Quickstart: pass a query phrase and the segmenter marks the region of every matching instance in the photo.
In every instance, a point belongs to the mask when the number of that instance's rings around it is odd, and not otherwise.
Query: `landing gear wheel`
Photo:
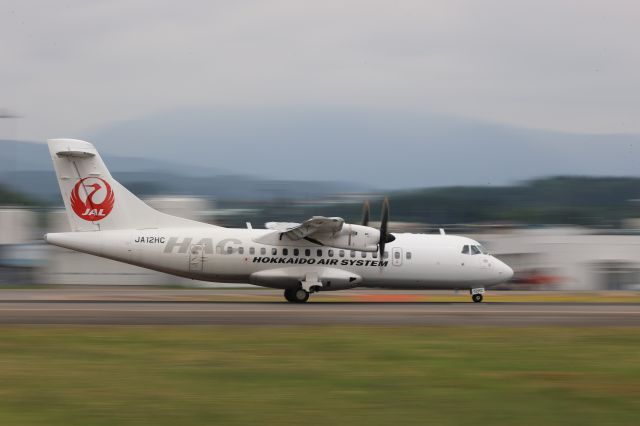
[[[473,302],[478,303],[482,302],[483,298],[482,294],[475,294],[471,296],[473,297],[472,298]]]
[[[296,303],[304,303],[308,301],[310,294],[305,290],[302,288],[300,288],[293,291],[293,301]]]
[[[301,288],[295,289],[291,288],[289,289],[285,289],[284,294],[285,299],[289,302],[294,303],[302,303],[306,302],[309,298],[310,294],[305,290]]]
[[[296,290],[297,289],[285,289],[284,292],[284,296],[287,301],[291,303],[295,303],[294,294]]]

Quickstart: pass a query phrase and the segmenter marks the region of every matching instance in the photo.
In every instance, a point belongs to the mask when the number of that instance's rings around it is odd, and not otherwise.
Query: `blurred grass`
[[[300,327],[87,327],[29,326],[0,328],[0,425],[180,425],[245,424],[308,425],[347,424],[385,425],[392,424],[476,425],[480,424],[557,425],[637,424],[640,413],[640,334],[638,328],[470,328]]]

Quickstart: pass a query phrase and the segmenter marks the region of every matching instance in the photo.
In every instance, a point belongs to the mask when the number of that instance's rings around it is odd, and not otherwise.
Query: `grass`
[[[472,425],[483,424],[556,425],[637,424],[640,413],[640,331],[635,328],[479,328],[273,327],[85,327],[31,326],[0,328],[0,425],[203,425],[222,424],[331,425],[335,424],[364,425]]]

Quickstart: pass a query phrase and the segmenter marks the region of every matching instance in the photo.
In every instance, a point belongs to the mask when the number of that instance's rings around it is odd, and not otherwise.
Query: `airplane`
[[[445,234],[442,230],[437,234],[392,233],[388,232],[389,202],[384,199],[379,230],[369,225],[369,209],[366,203],[361,224],[348,224],[342,218],[315,216],[301,223],[268,222],[263,229],[255,229],[247,222],[247,228],[227,228],[169,215],[151,208],[113,178],[93,145],[84,141],[72,139],[49,139],[48,145],[72,232],[49,233],[43,238],[49,244],[187,278],[214,282],[243,283],[284,290],[284,299],[292,303],[306,303],[312,293],[361,287],[388,289],[446,289],[469,290],[474,302],[482,302],[486,287],[508,281],[513,275],[513,269],[486,252],[478,242],[470,238]]]

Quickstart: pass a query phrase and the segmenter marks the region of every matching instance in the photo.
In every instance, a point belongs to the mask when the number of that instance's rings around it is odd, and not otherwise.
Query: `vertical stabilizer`
[[[85,141],[70,139],[49,139],[48,146],[72,231],[93,231],[137,228],[213,226],[207,224],[176,217],[159,212],[150,207],[113,179],[97,151],[93,145]]]

